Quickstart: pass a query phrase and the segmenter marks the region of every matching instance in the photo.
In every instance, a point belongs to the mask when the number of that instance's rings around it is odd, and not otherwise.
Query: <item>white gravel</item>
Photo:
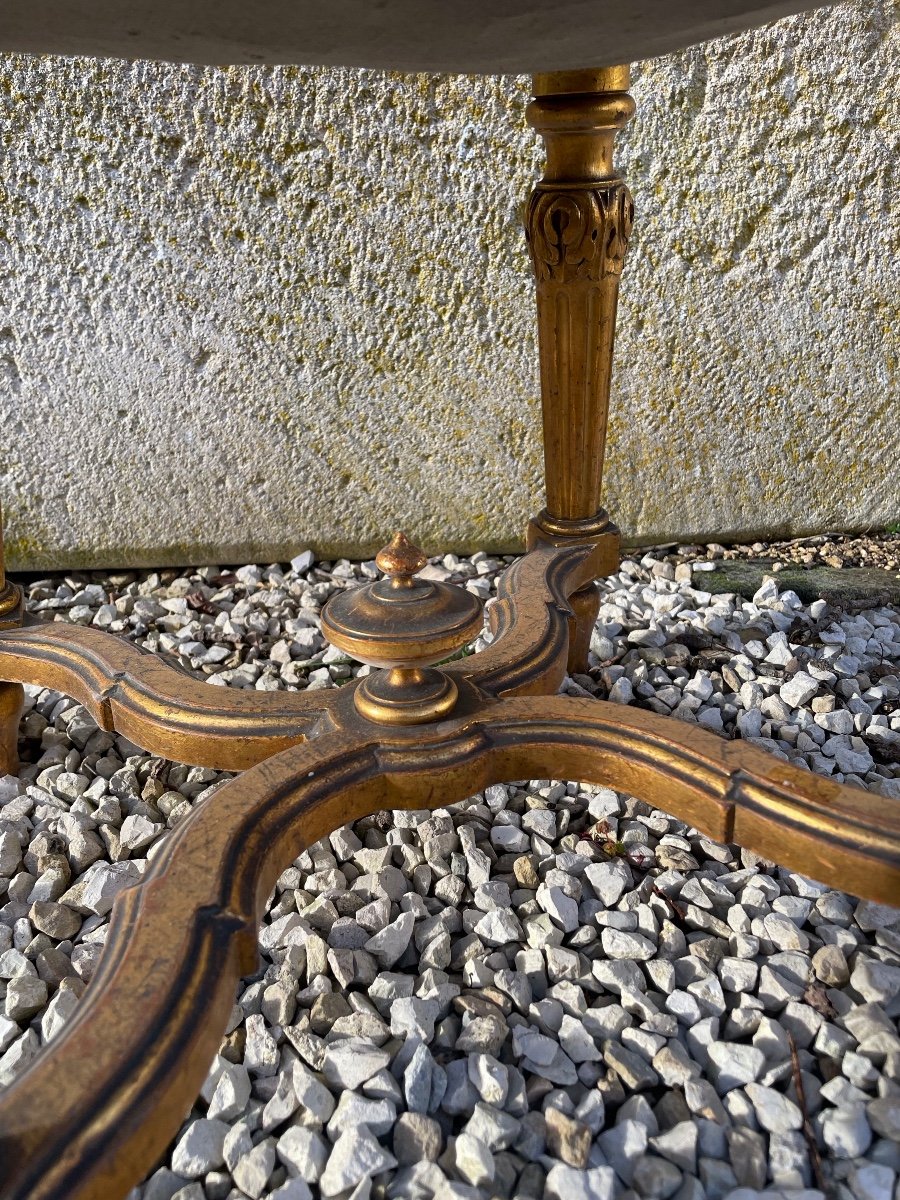
[[[857,900],[708,839],[661,811],[608,789],[546,779],[497,786],[446,810],[376,814],[310,848],[279,878],[260,937],[263,969],[239,987],[226,1036],[199,1099],[161,1166],[130,1200],[307,1200],[311,1197],[375,1197],[750,1200],[759,1192],[816,1200],[823,1181],[834,1200],[900,1200],[900,911]],[[756,744],[809,769],[863,786],[900,803],[900,612],[887,608],[840,613],[765,583],[752,603],[703,591],[704,563],[673,565],[645,556],[605,582],[590,672],[567,681],[565,690],[644,706]],[[115,894],[140,876],[156,846],[226,774],[164,762],[97,728],[83,708],[57,693],[29,689],[22,729],[23,771],[0,781],[0,1080],[7,1084],[70,1017],[99,959]],[[317,564],[305,551],[292,566],[44,580],[30,585],[30,606],[48,617],[107,628],[204,675],[212,684],[268,690],[334,687],[360,671],[320,638],[318,612],[331,591],[376,576],[374,564]],[[482,555],[434,560],[427,571],[489,597],[503,562]],[[796,1092],[791,1047],[801,1070],[803,1102]]]

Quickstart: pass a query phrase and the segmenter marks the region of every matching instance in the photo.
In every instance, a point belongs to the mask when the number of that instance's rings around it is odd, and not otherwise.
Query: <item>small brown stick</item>
[[[652,890],[653,894],[661,898],[668,906],[672,914],[675,925],[684,926],[686,919],[686,913],[682,905],[675,902],[670,896],[657,886],[653,886]]]
[[[802,1128],[817,1186],[823,1194],[829,1195],[823,1171],[816,1138],[810,1121],[802,1078],[796,1042],[792,1034],[788,1031],[788,1037],[790,1049],[794,1084],[798,1102],[802,1116]]]

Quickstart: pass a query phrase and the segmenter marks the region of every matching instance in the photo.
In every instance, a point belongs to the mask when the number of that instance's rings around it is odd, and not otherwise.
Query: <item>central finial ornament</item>
[[[398,531],[387,546],[378,552],[375,561],[380,570],[390,578],[392,586],[396,588],[412,586],[412,578],[427,565],[428,559],[421,550],[412,543],[404,532]]]
[[[481,600],[461,587],[415,577],[427,564],[427,556],[399,531],[375,558],[386,578],[333,596],[322,612],[322,630],[328,641],[357,660],[382,669],[364,679],[353,696],[358,711],[369,720],[390,725],[411,725],[432,722],[448,715],[457,701],[457,688],[451,677],[432,666],[446,659],[481,633],[483,618]]]

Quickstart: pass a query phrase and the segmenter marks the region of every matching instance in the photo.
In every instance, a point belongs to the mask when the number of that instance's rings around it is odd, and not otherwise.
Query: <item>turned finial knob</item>
[[[358,588],[351,588],[331,598],[322,612],[322,631],[331,643],[354,658],[382,670],[367,676],[355,692],[356,707],[367,719],[389,724],[418,724],[438,719],[450,713],[458,696],[455,683],[445,673],[430,668],[459,650],[480,633],[483,621],[481,600],[462,588],[416,577],[429,560],[401,531],[376,555],[376,563],[386,577]]]
[[[405,587],[412,586],[412,578],[428,564],[427,556],[409,540],[404,532],[398,531],[393,537],[390,543],[379,551],[375,559],[376,565],[389,578],[394,587]]]

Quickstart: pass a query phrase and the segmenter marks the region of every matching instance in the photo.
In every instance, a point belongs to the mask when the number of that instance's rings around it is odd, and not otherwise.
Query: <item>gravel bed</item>
[[[673,544],[652,548],[651,552],[674,564],[702,559],[729,560],[764,558],[776,560],[775,569],[791,564],[806,566],[824,565],[834,568],[876,568],[891,571],[900,571],[900,522],[895,527],[876,534],[823,534],[778,541],[728,545],[713,543],[705,546]]]
[[[900,1200],[900,910],[855,900],[732,846],[719,846],[660,810],[607,788],[543,779],[496,786],[446,810],[375,814],[309,848],[279,877],[260,936],[262,971],[239,986],[225,1039],[198,1100],[161,1165],[129,1200],[180,1200],[548,1197],[552,1200],[751,1200],[758,1192],[810,1200]],[[674,563],[648,554],[605,582],[589,672],[566,681],[565,690],[647,707],[756,744],[794,763],[900,801],[900,611],[886,607],[848,614],[801,602],[769,578],[751,602],[702,590],[707,561]],[[57,693],[28,689],[20,776],[0,778],[0,1080],[5,1086],[70,1017],[99,959],[114,896],[140,876],[170,830],[229,775],[166,762],[98,729],[83,708]],[[31,582],[28,604],[48,617],[112,630],[224,686],[293,690],[337,686],[360,671],[320,638],[318,610],[331,592],[375,576],[374,563],[318,563],[306,551],[288,567],[83,576]],[[482,555],[435,559],[426,571],[490,597],[505,562]]]

